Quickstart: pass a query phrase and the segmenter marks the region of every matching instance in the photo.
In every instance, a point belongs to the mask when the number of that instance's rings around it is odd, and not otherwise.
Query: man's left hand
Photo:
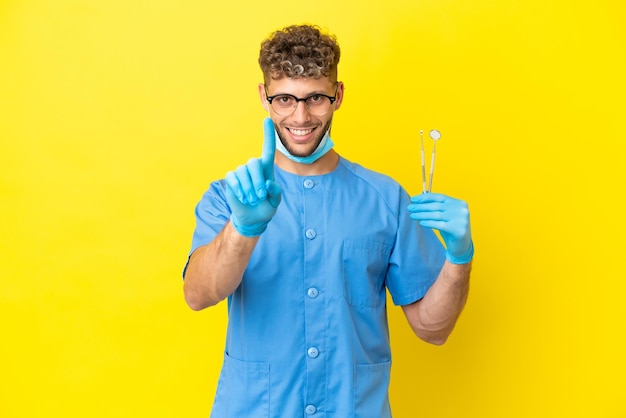
[[[452,264],[467,264],[473,259],[474,247],[472,241],[468,206],[466,202],[442,194],[432,193],[424,193],[411,198],[411,203],[407,208],[410,213],[410,217],[418,222],[421,226],[435,229],[439,231],[446,245],[446,257]]]

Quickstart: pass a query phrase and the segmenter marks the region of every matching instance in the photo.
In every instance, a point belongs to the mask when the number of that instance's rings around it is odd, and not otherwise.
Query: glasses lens
[[[323,115],[329,112],[331,106],[331,102],[329,98],[323,95],[314,95],[307,98],[305,102],[308,110],[310,114],[314,115],[319,116]]]
[[[294,97],[287,95],[278,95],[273,98],[271,105],[274,110],[277,114],[286,116],[291,114],[295,109],[297,105],[297,101]]]

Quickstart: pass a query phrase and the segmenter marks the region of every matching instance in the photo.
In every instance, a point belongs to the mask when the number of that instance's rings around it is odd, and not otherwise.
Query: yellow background
[[[343,54],[338,73],[346,85],[345,102],[336,115],[333,133],[336,149],[348,158],[395,177],[413,194],[421,192],[418,131],[440,129],[434,190],[468,200],[471,207],[476,253],[470,301],[452,337],[444,347],[431,347],[414,338],[398,307],[390,308],[394,362],[390,397],[396,417],[626,417],[625,268],[624,175],[626,39],[623,1],[512,0],[393,0],[376,3],[330,0],[307,2],[116,0],[2,0],[0,10],[0,417],[207,417],[221,364],[226,316],[224,305],[195,314],[183,302],[181,274],[194,225],[193,208],[210,181],[261,152],[263,112],[257,97],[259,42],[271,31],[292,23],[313,22],[337,34]]]

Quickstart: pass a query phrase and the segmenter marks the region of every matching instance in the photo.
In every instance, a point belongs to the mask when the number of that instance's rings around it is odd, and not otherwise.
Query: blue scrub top
[[[409,196],[396,181],[341,158],[337,168],[331,173],[319,176],[297,176],[275,167],[276,180],[283,189],[282,202],[254,250],[240,286],[228,299],[228,329],[223,364],[212,411],[212,417],[258,418],[263,417],[371,417],[380,418],[391,417],[388,395],[391,357],[386,309],[386,288],[397,306],[420,300],[437,277],[445,260],[444,248],[432,230],[423,228],[410,219],[407,209]],[[230,216],[230,210],[224,195],[224,180],[212,183],[196,208],[197,226],[192,239],[192,250],[211,241],[223,228]]]

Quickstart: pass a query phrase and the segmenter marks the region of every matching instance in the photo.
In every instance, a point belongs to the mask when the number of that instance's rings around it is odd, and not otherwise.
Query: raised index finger
[[[272,118],[266,117],[264,121],[264,141],[261,159],[264,175],[267,180],[274,180],[274,160],[276,148],[275,128]]]

